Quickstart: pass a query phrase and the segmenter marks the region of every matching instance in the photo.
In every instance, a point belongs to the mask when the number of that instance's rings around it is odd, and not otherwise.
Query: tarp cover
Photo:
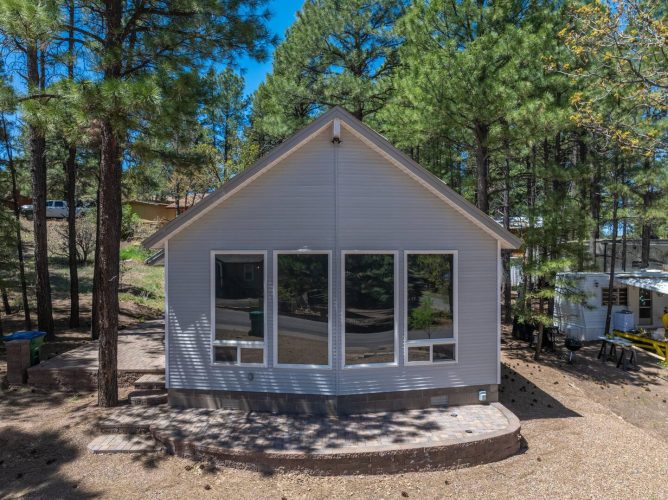
[[[668,294],[668,277],[615,277],[616,282],[629,286],[650,290],[661,293]]]
[[[19,331],[12,334],[3,337],[3,341],[22,340],[31,340],[36,337],[45,336],[47,332],[37,331]]]

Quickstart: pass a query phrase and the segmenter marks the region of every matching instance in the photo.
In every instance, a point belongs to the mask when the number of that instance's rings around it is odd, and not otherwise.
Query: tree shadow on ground
[[[560,418],[580,417],[580,414],[566,407],[559,401],[537,386],[531,381],[504,363],[501,368],[501,384],[499,388],[499,401],[522,420]]]
[[[557,346],[554,352],[544,351],[538,361],[533,359],[534,352],[533,348],[529,348],[526,342],[519,341],[506,336],[503,349],[508,359],[544,367],[549,367],[566,373],[580,380],[585,380],[600,384],[624,384],[642,387],[660,382],[658,379],[661,375],[657,360],[640,349],[635,349],[638,369],[625,370],[617,367],[615,361],[604,361],[598,357],[601,346],[601,342],[593,342],[587,343],[576,353],[572,364],[567,361],[568,352],[563,346],[563,337],[560,336],[556,342]]]
[[[0,388],[0,420],[4,425],[13,420],[17,421],[21,419],[23,414],[34,411],[36,405],[50,407],[60,406],[68,395],[64,393],[42,390],[25,386],[13,386],[6,388]]]
[[[76,459],[80,453],[73,445],[62,438],[58,432],[29,432],[13,427],[6,427],[0,430],[0,497],[73,498],[77,499],[97,497],[97,493],[84,490],[75,482],[65,477],[60,471],[63,465]]]

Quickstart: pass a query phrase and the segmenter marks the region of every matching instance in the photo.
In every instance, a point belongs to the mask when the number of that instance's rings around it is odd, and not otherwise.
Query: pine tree
[[[32,182],[34,236],[35,284],[37,299],[38,328],[46,332],[46,340],[54,339],[54,327],[52,311],[51,292],[48,267],[46,209],[47,188],[46,179],[47,175],[45,130],[41,118],[43,111],[43,104],[51,97],[44,93],[46,82],[46,50],[58,28],[60,18],[56,2],[52,0],[1,0],[0,5],[0,30],[5,40],[10,41],[12,50],[25,66],[25,79],[26,94],[23,98],[29,141],[29,153]]]
[[[79,98],[99,131],[100,155],[98,214],[98,231],[100,235],[96,249],[96,270],[93,303],[94,313],[93,329],[99,336],[98,402],[102,406],[114,406],[118,399],[116,358],[117,348],[119,254],[120,240],[122,159],[129,133],[141,115],[142,108],[156,101],[158,88],[152,73],[162,65],[174,71],[196,67],[205,59],[222,61],[244,50],[254,57],[263,57],[270,38],[265,25],[267,14],[257,10],[262,1],[216,0],[153,1],[149,9],[144,3],[131,3],[120,0],[106,0],[102,2],[75,1],[77,38],[92,60],[97,76],[93,81],[82,86]]]
[[[250,106],[250,100],[244,96],[244,80],[242,76],[235,73],[232,68],[227,68],[221,72],[215,72],[212,68],[207,74],[204,80],[205,92],[203,99],[204,126],[209,133],[212,145],[220,154],[220,166],[216,171],[219,183],[223,183],[236,173],[235,169],[239,163],[240,149],[242,145],[242,136],[243,130],[246,125]]]
[[[271,144],[279,142],[318,114],[332,106],[341,105],[361,120],[370,121],[387,104],[394,91],[391,77],[398,64],[398,50],[400,39],[393,30],[396,20],[402,16],[407,2],[399,0],[351,0],[344,2],[333,0],[308,0],[298,14],[298,19],[289,29],[283,42],[276,50],[272,72],[258,90],[254,98],[252,124],[255,131]]]

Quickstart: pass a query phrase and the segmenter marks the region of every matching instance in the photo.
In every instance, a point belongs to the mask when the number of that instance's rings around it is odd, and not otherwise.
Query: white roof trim
[[[190,224],[203,216],[231,196],[259,177],[281,161],[307,143],[333,121],[338,121],[349,131],[405,173],[498,241],[504,249],[518,248],[523,243],[520,239],[499,225],[492,219],[455,192],[441,180],[427,171],[393,146],[384,138],[341,108],[334,107],[265,155],[252,166],[229,181],[215,193],[207,197],[183,214],[171,221],[143,242],[144,246],[148,248],[162,247],[167,240],[177,234]]]

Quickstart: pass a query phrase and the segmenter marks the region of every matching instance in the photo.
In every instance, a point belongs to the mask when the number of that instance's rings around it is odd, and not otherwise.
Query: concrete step
[[[165,378],[164,373],[160,374],[147,374],[143,375],[134,382],[134,387],[139,390],[165,390]]]
[[[138,434],[131,435],[113,434],[106,434],[95,438],[88,445],[88,450],[95,454],[110,453],[147,453],[161,451],[164,447],[149,436]]]
[[[138,390],[130,393],[128,397],[130,404],[134,406],[155,406],[167,403],[167,392],[163,390]]]

